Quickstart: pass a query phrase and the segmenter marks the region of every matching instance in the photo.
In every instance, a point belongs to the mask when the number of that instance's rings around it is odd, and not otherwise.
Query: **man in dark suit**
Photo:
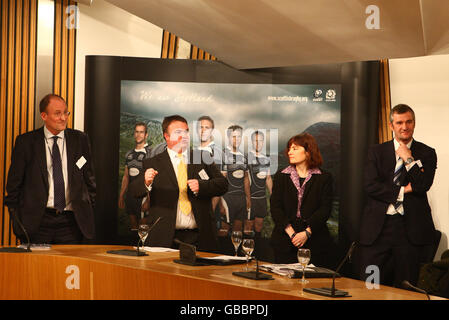
[[[30,238],[32,243],[48,243],[71,244],[81,243],[87,239],[93,239],[95,234],[93,209],[95,202],[96,186],[89,142],[87,135],[77,130],[66,128],[69,114],[65,100],[58,95],[48,94],[40,102],[41,117],[44,122],[44,126],[36,130],[20,135],[16,139],[9,170],[6,188],[8,194],[5,199],[5,203],[8,207],[10,213],[15,213],[22,223]],[[25,236],[14,220],[14,232],[21,241],[25,242]]]
[[[370,148],[366,165],[364,183],[368,198],[361,222],[360,239],[361,278],[366,279],[374,269],[367,267],[377,266],[380,273],[380,283],[400,287],[404,279],[416,285],[420,265],[423,261],[423,256],[427,246],[433,244],[435,231],[430,208],[427,198],[427,191],[431,188],[436,170],[437,160],[435,149],[413,139],[415,124],[415,116],[413,110],[407,105],[401,104],[396,106],[391,110],[390,127],[396,136],[393,140]]]
[[[188,150],[190,139],[188,124],[184,118],[178,115],[165,117],[162,124],[163,134],[167,144],[167,149],[154,157],[143,161],[143,172],[130,185],[129,190],[136,198],[149,192],[150,205],[148,221],[152,225],[159,217],[161,218],[150,233],[148,241],[151,246],[172,247],[177,248],[174,238],[195,245],[202,251],[215,251],[217,247],[215,221],[212,210],[211,198],[225,194],[228,185],[226,179],[215,164],[206,164],[203,159],[209,159],[210,155],[198,150],[192,151]]]

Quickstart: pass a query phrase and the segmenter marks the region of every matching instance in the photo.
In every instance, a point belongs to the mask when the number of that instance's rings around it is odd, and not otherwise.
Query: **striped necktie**
[[[178,199],[179,207],[180,209],[183,214],[188,215],[191,213],[192,209],[191,204],[188,198],[187,189],[187,167],[183,159],[183,158],[182,154],[177,154],[177,156],[180,160],[180,161],[177,168],[177,177],[179,192],[179,201]]]
[[[396,163],[393,181],[396,185],[400,186],[401,184],[401,178],[402,172],[404,168],[404,163],[401,157]],[[395,205],[394,203],[394,207],[396,210],[396,212],[402,215],[404,214],[403,209],[403,202],[401,201],[396,201]]]
[[[399,159],[396,163],[394,175],[393,181],[396,185],[401,186],[400,179],[404,165],[402,158],[399,158]]]

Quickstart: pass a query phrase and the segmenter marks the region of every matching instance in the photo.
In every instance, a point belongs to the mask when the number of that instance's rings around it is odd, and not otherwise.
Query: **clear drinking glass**
[[[149,225],[145,224],[140,224],[138,228],[138,233],[140,240],[140,241],[142,245],[141,250],[145,249],[144,248],[145,241],[148,235],[149,231]]]
[[[303,284],[310,282],[305,279],[305,270],[307,266],[310,261],[311,257],[311,253],[309,249],[299,248],[297,254],[298,262],[299,262],[302,268],[302,279],[299,281]]]
[[[242,243],[242,247],[246,255],[246,271],[249,271],[249,258],[251,255],[253,251],[255,246],[254,239],[244,239]]]
[[[231,235],[231,239],[235,249],[235,256],[239,255],[238,254],[238,249],[240,245],[242,242],[243,237],[242,236],[242,232],[240,231],[233,231]]]

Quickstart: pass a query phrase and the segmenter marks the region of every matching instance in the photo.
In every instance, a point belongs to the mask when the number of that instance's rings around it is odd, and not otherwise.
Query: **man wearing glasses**
[[[96,186],[89,141],[87,135],[80,131],[67,128],[67,121],[70,114],[63,98],[54,94],[48,94],[40,101],[40,114],[45,126],[36,130],[20,135],[16,139],[9,170],[6,188],[8,194],[5,198],[5,202],[11,214],[15,214],[29,235],[32,243],[63,244],[78,244],[94,238],[95,233],[93,208],[95,204]],[[24,243],[25,236],[12,217],[14,221],[14,233]]]
[[[214,217],[212,213],[211,201],[213,197],[223,195],[227,190],[227,182],[215,164],[206,164],[200,150],[189,151],[190,137],[187,121],[178,114],[164,118],[162,125],[163,134],[167,144],[166,150],[152,158],[144,160],[142,173],[130,184],[129,190],[136,198],[149,192],[149,199],[150,203],[148,220],[150,225],[160,218],[159,222],[154,226],[147,241],[150,246],[170,247],[177,248],[178,246],[174,239],[197,246],[200,251],[217,251],[217,242]]]

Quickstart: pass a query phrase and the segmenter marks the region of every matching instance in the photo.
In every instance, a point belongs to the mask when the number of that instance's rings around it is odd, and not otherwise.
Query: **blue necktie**
[[[52,150],[52,160],[53,174],[54,196],[54,208],[61,212],[64,211],[66,205],[64,180],[63,176],[61,156],[57,142],[58,138],[57,136],[53,136],[53,141],[54,139]]]
[[[401,186],[401,176],[403,172],[402,172],[404,169],[404,163],[402,159],[400,158],[397,162],[396,164],[393,181],[396,185]],[[403,207],[402,209],[403,202],[401,201],[396,201],[396,204],[395,202],[394,207],[398,213],[403,214]]]
[[[397,161],[394,174],[394,178],[393,180],[396,185],[400,186],[401,184],[401,180],[400,180],[402,172],[404,165],[404,163],[402,159],[401,158]]]

